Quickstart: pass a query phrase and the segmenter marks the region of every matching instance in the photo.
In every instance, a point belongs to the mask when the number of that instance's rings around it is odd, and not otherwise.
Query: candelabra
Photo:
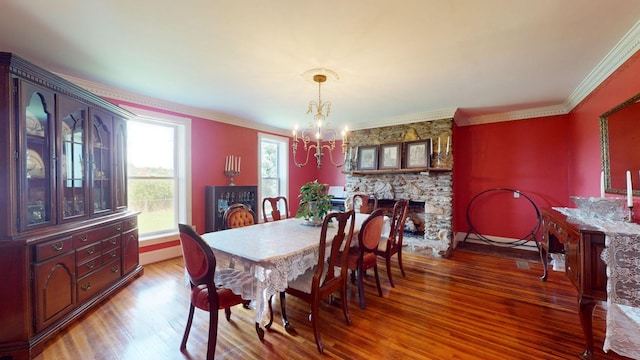
[[[235,187],[234,178],[240,174],[241,162],[241,158],[231,155],[226,157],[225,162],[225,167],[224,172],[225,176],[229,178],[229,185]]]
[[[433,152],[433,143],[432,146],[432,167],[439,168],[445,168],[450,167],[450,137],[447,137],[446,147],[444,152],[441,151],[440,138],[438,136],[437,148],[437,152]]]

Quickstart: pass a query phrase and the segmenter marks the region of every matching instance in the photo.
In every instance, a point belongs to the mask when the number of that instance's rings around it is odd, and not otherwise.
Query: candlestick
[[[604,171],[601,171],[600,178],[600,193],[601,198],[604,198],[605,196],[605,192],[604,175]]]
[[[627,187],[627,203],[628,207],[633,207],[633,200],[632,189],[631,174],[629,170],[628,169],[626,173]]]

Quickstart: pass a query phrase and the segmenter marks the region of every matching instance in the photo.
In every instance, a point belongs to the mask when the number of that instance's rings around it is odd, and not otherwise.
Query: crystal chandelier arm
[[[294,140],[292,145],[293,153],[293,157],[294,163],[297,167],[301,168],[307,165],[309,161],[309,156],[312,149],[318,147],[314,144],[310,144],[312,145],[307,146],[307,141],[303,141],[304,143],[304,149],[306,153],[306,158],[304,162],[305,163],[299,163],[296,159],[297,149],[299,140]]]

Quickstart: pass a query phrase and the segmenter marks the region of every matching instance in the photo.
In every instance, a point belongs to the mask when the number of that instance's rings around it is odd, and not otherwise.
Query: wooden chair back
[[[358,234],[358,246],[349,248],[348,267],[352,272],[352,279],[355,279],[355,273],[357,273],[357,281],[360,304],[361,309],[365,308],[363,277],[366,270],[373,268],[375,277],[378,293],[382,298],[382,292],[378,274],[377,261],[377,256],[375,252],[378,248],[384,224],[384,211],[381,209],[377,209],[364,221]]]
[[[409,200],[398,200],[394,205],[390,226],[391,226],[389,235],[385,238],[381,238],[380,244],[375,252],[377,256],[383,257],[385,260],[389,281],[392,287],[395,287],[391,273],[391,259],[393,255],[397,254],[400,269],[403,276],[405,276],[402,261],[402,246],[405,222],[408,214],[409,204]]]
[[[279,221],[277,220],[285,219],[289,217],[289,212],[287,199],[283,196],[277,197],[268,197],[263,199],[262,207],[262,211],[264,223],[269,221],[267,208],[267,204],[270,204],[271,211],[270,212],[272,221]],[[284,214],[281,213],[281,209],[278,205],[283,204],[284,210]]]

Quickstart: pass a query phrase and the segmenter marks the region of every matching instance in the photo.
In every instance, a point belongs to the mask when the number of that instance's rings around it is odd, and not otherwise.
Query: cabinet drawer
[[[103,255],[99,254],[93,257],[85,259],[82,263],[77,263],[76,270],[76,276],[81,277],[100,267],[102,263],[102,256]]]
[[[68,251],[72,250],[72,240],[71,236],[66,238],[58,239],[50,241],[40,244],[36,245],[36,263],[53,257],[64,253]]]
[[[79,248],[95,241],[115,236],[121,233],[122,229],[122,222],[118,222],[113,224],[106,226],[93,230],[77,234],[73,236],[73,243],[75,248]]]
[[[82,262],[87,259],[101,254],[101,243],[99,242],[95,242],[93,243],[85,246],[76,250],[76,260],[78,263]]]
[[[116,260],[104,265],[104,266],[98,270],[78,280],[77,285],[77,294],[78,302],[81,303],[99,293],[105,288],[119,279],[121,275],[120,260]]]
[[[112,237],[108,239],[102,240],[102,244],[101,249],[103,253],[112,250],[112,249],[120,247],[121,237],[119,234],[118,236]]]
[[[103,263],[106,263],[110,261],[120,257],[120,249],[118,246],[118,248],[107,250],[109,251],[104,251],[102,255],[102,259]]]
[[[137,227],[137,217],[132,217],[134,218],[125,219],[123,223],[123,231],[125,231],[133,229]]]

